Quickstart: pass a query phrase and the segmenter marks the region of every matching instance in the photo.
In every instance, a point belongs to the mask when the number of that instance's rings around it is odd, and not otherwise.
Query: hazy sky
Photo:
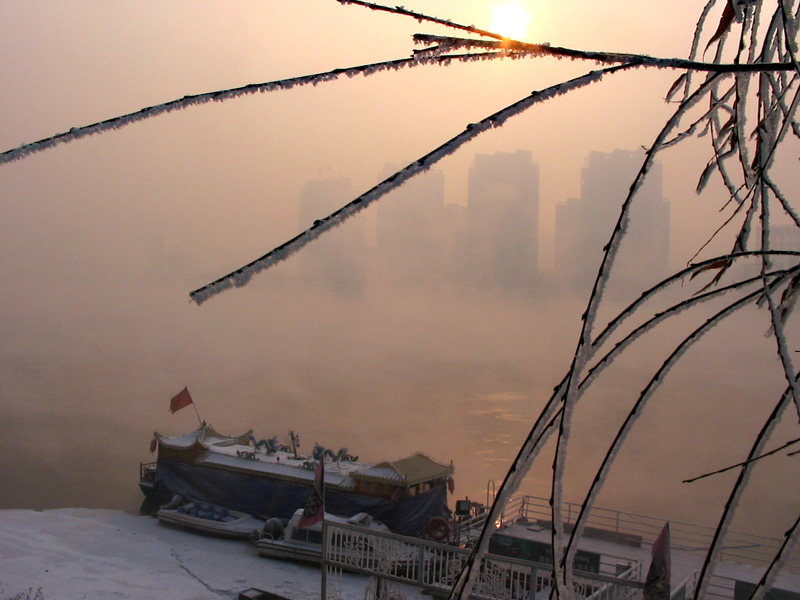
[[[191,412],[168,415],[168,398],[188,384],[204,417],[228,433],[254,428],[262,438],[298,429],[309,450],[315,440],[378,460],[421,450],[456,464],[457,478],[470,483],[456,493],[483,494],[487,478],[500,478],[522,435],[568,366],[584,301],[513,298],[415,292],[367,295],[347,302],[323,290],[292,284],[290,263],[264,274],[247,289],[230,292],[200,307],[189,303],[188,292],[249,261],[297,234],[297,198],[308,179],[347,177],[359,193],[377,183],[386,163],[406,165],[474,122],[536,90],[596,68],[568,60],[526,59],[403,70],[195,107],[53,149],[0,168],[0,274],[5,282],[0,317],[0,473],[16,483],[0,489],[0,507],[81,503],[135,507],[137,462],[146,459],[151,430],[179,434],[197,424]],[[0,150],[186,95],[409,56],[415,32],[450,34],[452,30],[325,0],[51,2],[0,0]],[[540,268],[552,270],[555,204],[580,193],[580,170],[589,152],[649,146],[672,107],[662,100],[676,74],[639,69],[543,104],[475,141],[437,166],[445,172],[447,202],[466,204],[466,176],[475,154],[526,149],[540,166]],[[518,2],[530,15],[527,40],[585,49],[631,51],[662,56],[686,56],[702,1]],[[692,193],[708,153],[693,141],[663,156],[665,195],[672,201],[673,264],[682,265],[716,227],[722,202],[719,192],[699,199]],[[749,351],[738,357],[756,373],[725,390],[699,375],[730,359],[708,350],[674,392],[698,407],[716,389],[720,397],[711,414],[725,414],[727,399],[753,396],[752,381],[763,377]],[[405,1],[405,7],[487,28],[495,3],[470,0]],[[150,278],[154,244],[170,258],[168,283]],[[726,449],[709,453],[709,468],[735,457]],[[103,487],[110,480],[114,486],[88,500],[83,490]],[[756,318],[746,325],[760,335],[767,327]],[[697,473],[670,473],[671,483]]]

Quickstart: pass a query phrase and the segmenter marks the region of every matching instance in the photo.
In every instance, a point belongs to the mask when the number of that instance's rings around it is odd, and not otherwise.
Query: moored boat
[[[252,539],[258,554],[262,557],[291,560],[320,564],[322,555],[323,525],[321,521],[307,527],[299,527],[299,521],[303,514],[303,509],[298,509],[289,521],[284,530],[277,519],[268,520],[262,531],[255,532]],[[329,523],[337,523],[362,528],[371,532],[389,533],[390,529],[366,513],[359,513],[349,518],[341,517],[326,513],[323,519]],[[343,540],[339,537],[334,553],[342,555],[353,554],[351,562],[355,564],[364,560],[366,539],[356,533]]]
[[[249,538],[253,532],[261,529],[264,525],[264,521],[255,518],[248,514],[211,504],[200,502],[189,502],[174,508],[163,508],[155,513],[160,523],[218,537],[245,539]]]
[[[400,535],[424,534],[431,519],[452,517],[447,502],[448,489],[452,490],[454,465],[439,463],[421,452],[402,459],[371,464],[362,462],[343,451],[336,453],[326,450],[310,455],[298,454],[296,445],[287,447],[276,444],[276,438],[257,442],[250,431],[238,436],[223,435],[204,422],[200,428],[184,436],[168,437],[155,433],[154,448],[157,452],[157,462],[141,465],[140,487],[155,509],[176,494],[263,518],[272,517],[289,520],[296,509],[304,507],[311,492],[317,460],[325,460],[325,507],[333,514],[349,517],[364,511]]]

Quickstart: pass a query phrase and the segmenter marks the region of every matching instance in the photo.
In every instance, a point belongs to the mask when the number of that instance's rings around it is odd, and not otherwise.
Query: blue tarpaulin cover
[[[308,485],[274,478],[195,464],[176,462],[169,460],[158,460],[156,478],[156,487],[165,488],[189,500],[208,502],[251,514],[262,519],[274,517],[288,520],[297,509],[304,507],[312,488]],[[395,501],[346,491],[325,490],[325,510],[330,513],[346,517],[362,512],[366,512],[398,534],[411,535],[425,531],[428,521],[434,517],[450,517],[450,512],[447,505],[447,490],[445,486],[436,486],[424,492]]]

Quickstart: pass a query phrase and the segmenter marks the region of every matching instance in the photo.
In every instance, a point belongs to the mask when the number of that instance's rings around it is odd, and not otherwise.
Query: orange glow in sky
[[[531,95],[599,68],[595,63],[549,57],[432,62],[348,77],[344,69],[410,56],[415,33],[461,35],[460,31],[333,0],[237,3],[237,11],[224,1],[0,2],[0,151],[181,97],[342,69],[342,77],[187,108],[88,137],[0,166],[0,509],[83,505],[137,509],[136,463],[150,459],[152,431],[179,436],[197,426],[195,415],[168,412],[169,398],[188,385],[202,415],[220,431],[268,438],[296,429],[303,439],[303,452],[317,441],[335,450],[346,445],[364,460],[398,459],[420,449],[440,461],[455,460],[457,498],[487,496],[487,481],[499,482],[553,388],[569,366],[587,303],[557,269],[556,210],[582,195],[583,167],[591,153],[649,148],[676,106],[663,102],[667,91],[679,75],[666,69],[625,70],[567,94],[549,96],[441,160],[418,179],[434,180],[440,170],[444,188],[440,216],[428,220],[441,244],[424,251],[438,261],[468,225],[469,179],[478,154],[528,152],[539,168],[537,272],[542,280],[531,292],[449,284],[444,268],[419,281],[390,266],[438,264],[413,243],[388,259],[366,261],[378,249],[378,210],[412,203],[412,181],[246,287],[229,291],[199,308],[189,302],[189,293],[300,234],[319,217],[301,215],[301,198],[308,182],[346,180],[338,208],[387,177],[386,165],[409,166],[470,126]],[[729,329],[719,326],[681,363],[684,380],[661,384],[656,412],[643,415],[646,443],[620,460],[628,461],[613,482],[618,493],[604,506],[679,519],[698,520],[698,506],[715,514],[708,486],[668,486],[683,479],[736,461],[738,441],[763,408],[748,403],[764,396],[761,366],[776,360],[763,312],[742,313]],[[704,1],[533,2],[532,0],[404,0],[406,8],[529,42],[597,51],[629,51],[664,57],[687,57]],[[698,199],[694,188],[713,151],[705,138],[686,140],[658,156],[663,165],[663,195],[670,200],[670,258],[681,269],[720,224],[729,192],[718,177]],[[591,397],[571,437],[587,442],[574,453],[576,464],[592,464],[603,436],[626,407],[617,403],[609,411]],[[618,398],[638,385],[650,362],[662,360],[660,342],[629,358],[596,398]],[[777,497],[794,511],[800,460],[775,470],[769,515],[782,536]],[[550,480],[552,460],[531,471],[531,487]],[[363,252],[335,250],[363,236],[372,245]],[[795,160],[786,162],[793,188],[784,191],[800,195]],[[412,240],[423,240],[411,218],[401,224]],[[740,345],[743,332],[754,333],[760,345]],[[69,451],[42,453],[41,440]],[[626,301],[628,290],[606,296],[614,304]],[[733,246],[718,235],[719,252]]]
[[[494,8],[491,29],[494,32],[513,39],[522,40],[525,38],[527,26],[530,19],[529,15],[525,11],[515,0]]]

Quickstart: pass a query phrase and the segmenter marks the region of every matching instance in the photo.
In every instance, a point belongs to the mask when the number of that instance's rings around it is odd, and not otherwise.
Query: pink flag
[[[324,516],[324,460],[320,460],[316,469],[315,474],[314,486],[312,490],[297,526],[299,528],[304,528],[309,527],[323,520]]]
[[[670,537],[669,524],[666,523],[660,534],[654,543],[652,549],[652,558],[644,588],[644,600],[669,600],[670,594],[671,561],[670,552]]]
[[[174,413],[183,408],[192,404],[193,401],[188,391],[188,387],[184,387],[180,392],[171,399],[170,404],[170,412]]]

